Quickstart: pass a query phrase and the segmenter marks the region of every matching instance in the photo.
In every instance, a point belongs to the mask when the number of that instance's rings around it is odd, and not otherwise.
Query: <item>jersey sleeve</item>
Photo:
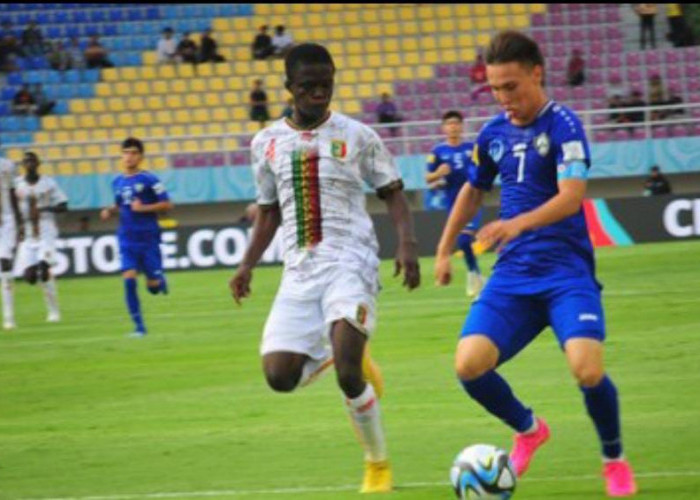
[[[471,185],[481,190],[490,191],[494,181],[499,172],[498,167],[489,154],[489,140],[488,135],[481,131],[473,148],[472,156],[472,160],[468,166],[468,178]]]
[[[359,158],[359,166],[362,177],[374,190],[379,190],[388,186],[401,180],[400,174],[393,158],[391,154],[378,135],[375,131],[368,128],[369,133],[367,142]]]
[[[50,189],[50,206],[56,206],[63,203],[67,203],[68,199],[66,195],[55,180],[51,178]]]
[[[149,181],[150,187],[157,198],[158,202],[169,201],[170,199],[169,195],[164,185],[160,179],[153,175],[149,175]]]
[[[555,121],[553,129],[552,145],[555,155],[558,180],[573,179],[586,179],[591,165],[589,147],[582,124],[577,116],[569,110],[563,108],[556,112]]]
[[[251,161],[257,193],[257,198],[256,200],[259,205],[272,205],[278,202],[278,197],[276,179],[267,159],[266,149],[268,149],[274,154],[274,147],[275,138],[270,139],[268,142],[256,137],[251,146]]]
[[[426,170],[431,173],[435,172],[439,164],[436,148],[433,148],[426,158]]]

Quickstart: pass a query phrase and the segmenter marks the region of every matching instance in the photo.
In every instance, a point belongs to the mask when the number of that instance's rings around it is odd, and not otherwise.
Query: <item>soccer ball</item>
[[[516,475],[511,461],[507,453],[503,450],[491,445],[478,444],[466,448],[457,455],[450,472],[450,478],[456,494],[459,499],[499,499],[503,500],[511,498],[516,486]]]

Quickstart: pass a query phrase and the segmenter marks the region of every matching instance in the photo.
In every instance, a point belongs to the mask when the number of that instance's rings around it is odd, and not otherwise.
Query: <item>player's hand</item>
[[[106,221],[110,219],[111,217],[112,212],[111,211],[109,208],[103,208],[100,213],[100,217],[102,221]]]
[[[135,212],[143,212],[145,211],[145,207],[142,202],[138,199],[134,199],[131,203],[131,210]]]
[[[232,295],[236,303],[239,305],[241,304],[241,299],[249,296],[251,292],[250,283],[252,280],[252,269],[245,265],[241,265],[229,283],[229,287]]]
[[[496,251],[499,252],[506,244],[519,236],[523,231],[516,218],[508,220],[498,220],[490,223],[483,227],[476,235],[476,239],[482,243],[487,249],[497,245]]]
[[[420,284],[420,270],[417,253],[417,244],[414,240],[409,242],[401,242],[398,249],[395,261],[395,268],[394,277],[398,277],[403,269],[404,277],[403,286],[405,286],[410,290],[417,288]]]
[[[450,284],[452,277],[452,268],[451,266],[450,257],[448,256],[443,257],[437,256],[435,260],[435,282],[436,286],[445,286]]]
[[[440,175],[444,177],[449,175],[451,173],[451,169],[450,167],[447,163],[443,163],[438,166],[438,167],[435,172]]]

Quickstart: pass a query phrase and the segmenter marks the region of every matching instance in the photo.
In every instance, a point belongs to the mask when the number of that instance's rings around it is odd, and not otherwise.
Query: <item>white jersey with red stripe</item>
[[[391,155],[376,132],[369,127],[340,113],[332,112],[327,120],[312,130],[299,130],[287,119],[279,119],[254,136],[252,144],[252,162],[258,194],[257,202],[262,205],[279,204],[282,218],[281,227],[286,269],[309,268],[302,263],[308,258],[315,262],[314,269],[324,268],[318,264],[351,261],[367,264],[372,268],[378,265],[378,245],[372,222],[366,210],[365,185],[378,189],[400,180],[399,172]]]

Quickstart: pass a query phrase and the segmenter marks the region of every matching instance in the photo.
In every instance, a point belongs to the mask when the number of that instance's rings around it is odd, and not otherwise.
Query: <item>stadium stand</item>
[[[435,120],[445,108],[456,107],[471,117],[484,118],[496,111],[488,92],[472,98],[468,71],[480,47],[485,47],[494,31],[506,28],[526,29],[542,45],[548,64],[547,81],[552,97],[577,109],[607,108],[607,81],[617,75],[626,87],[644,90],[644,83],[654,71],[664,75],[666,85],[679,91],[685,102],[700,102],[700,53],[697,47],[624,52],[619,6],[610,4],[484,4],[312,4],[170,5],[140,4],[2,4],[0,17],[20,26],[35,17],[48,39],[99,34],[116,67],[100,70],[70,70],[63,72],[33,67],[9,75],[0,96],[0,140],[4,144],[32,143],[47,161],[46,168],[63,175],[113,171],[113,147],[120,138],[130,135],[152,138],[153,168],[232,165],[246,165],[249,139],[259,126],[248,119],[248,96],[253,79],[262,78],[270,100],[272,117],[278,116],[288,96],[283,87],[283,61],[252,61],[250,46],[259,25],[285,25],[297,42],[311,40],[326,44],[335,56],[338,69],[334,108],[370,123],[377,121],[373,112],[382,91],[393,95],[405,122]],[[163,27],[170,26],[178,33],[212,27],[225,63],[192,65],[157,65],[154,49]],[[42,118],[9,116],[11,98],[22,83],[42,83],[49,97],[58,101],[53,114]],[[564,84],[566,61],[573,47],[583,49],[589,75],[584,86],[572,88]],[[655,125],[654,137],[700,134],[697,124]],[[410,146],[410,153],[424,153],[431,145],[436,126],[418,124],[412,132],[427,138]],[[593,137],[599,141],[630,138],[626,131],[597,131]],[[10,158],[21,155],[21,147],[10,148]],[[594,125],[603,125],[606,117],[594,117]],[[398,144],[387,141],[395,154]],[[389,137],[385,128],[379,134]]]

